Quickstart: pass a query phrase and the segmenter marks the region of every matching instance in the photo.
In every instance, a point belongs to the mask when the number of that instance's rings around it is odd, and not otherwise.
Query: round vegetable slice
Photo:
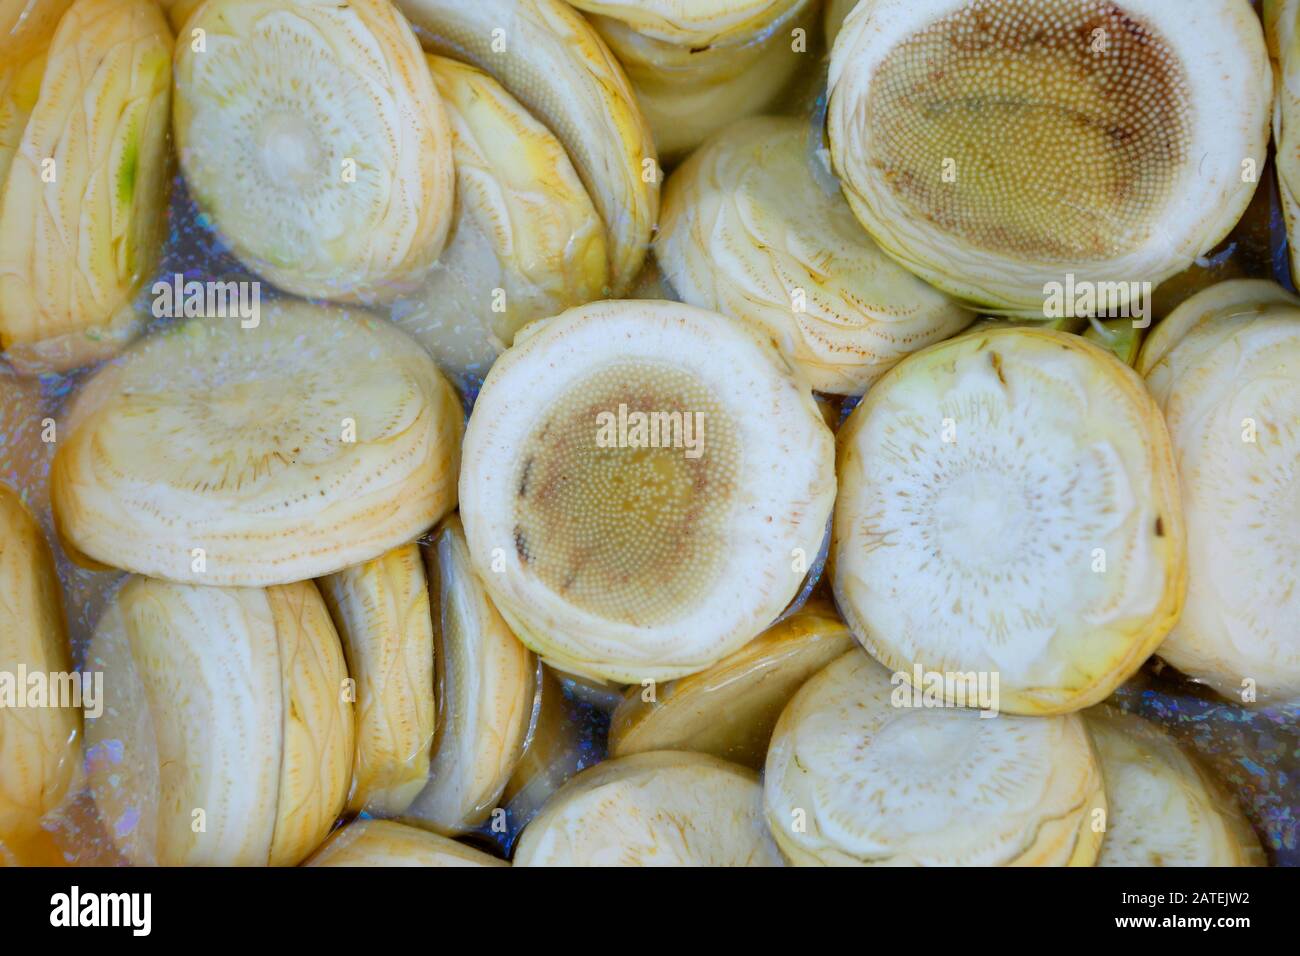
[[[409,543],[373,560],[326,577],[318,582],[339,634],[351,678],[355,681],[356,753],[348,810],[382,815],[398,813],[406,809],[425,784],[429,768],[429,751],[435,734],[434,645],[427,582],[419,546]]]
[[[1032,715],[1070,712],[1103,700],[1151,655],[1176,621],[1186,590],[1186,544],[1172,451],[1163,420],[1137,375],[1108,353],[1072,334],[1015,328],[975,332],[905,359],[871,389],[840,431],[839,487],[830,570],[838,606],[864,647],[893,671],[998,675],[1001,710]]]
[[[320,576],[365,562],[415,538],[453,507],[462,416],[459,399],[428,356],[398,328],[385,321],[288,300],[263,307],[256,328],[228,319],[187,321],[148,338],[92,378],[75,397],[54,464],[51,486],[56,518],[62,537],[91,560],[168,580],[224,586],[263,586]]]
[[[19,498],[8,486],[0,483],[0,769],[0,841],[17,840],[37,833],[43,815],[60,805],[78,776],[82,719],[80,710],[56,705],[52,698],[39,703],[27,699],[30,677],[39,676],[50,693],[65,683],[60,678],[73,672],[57,576],[51,552],[40,527]]]
[[[673,173],[666,186],[656,256],[673,288],[688,303],[757,322],[772,336],[817,391],[859,395],[904,355],[949,337],[970,323],[974,317],[886,256],[860,226],[840,194],[827,195],[808,168],[806,123],[797,119],[757,118],[736,123],[717,135]]]
[[[311,866],[354,867],[439,867],[508,866],[505,862],[449,838],[388,820],[358,819],[336,831],[307,864]]]
[[[1157,653],[1171,664],[1229,697],[1251,703],[1282,705],[1300,699],[1300,552],[1300,509],[1296,492],[1300,476],[1300,300],[1273,284],[1260,281],[1236,281],[1218,284],[1192,297],[1155,328],[1137,364],[1168,423],[1180,480],[1189,551],[1187,606]]]
[[[468,426],[461,479],[462,515],[473,563],[498,609],[521,640],[560,670],[614,681],[666,680],[698,671],[746,643],[773,622],[795,594],[821,543],[834,494],[831,438],[808,388],[789,371],[774,348],[741,322],[664,300],[591,303],[527,328],[490,371]]]
[[[605,227],[560,142],[488,74],[445,57],[427,57],[450,120],[457,185],[455,221],[446,249],[416,298],[400,303],[394,312],[399,324],[424,344],[445,371],[461,379],[473,373],[481,377],[498,354],[510,345],[517,330],[529,322],[600,297],[608,283]]]
[[[1085,720],[1098,754],[1107,796],[1108,816],[1106,833],[1097,866],[1260,866],[1266,861],[1258,839],[1228,791],[1186,754],[1162,728],[1135,716],[1100,708],[1086,713]]]
[[[1260,21],[1245,2],[1187,3],[1177,0],[865,0],[851,11],[835,43],[830,68],[829,132],[832,160],[853,210],[881,247],[923,278],[958,297],[1000,312],[1043,318],[1046,284],[1068,278],[1105,285],[1122,317],[1132,314],[1144,282],[1155,284],[1183,270],[1227,234],[1248,205],[1266,157],[1272,86]]]
[[[134,576],[125,583],[99,623],[88,654],[88,669],[105,672],[103,716],[87,721],[88,765],[94,797],[114,842],[132,863],[147,865],[292,865],[307,856],[326,836],[346,800],[352,765],[354,736],[352,706],[344,692],[345,661],[323,600],[311,582],[267,589],[233,589],[187,586]]]
[[[447,117],[411,28],[388,0],[350,0],[346,3],[304,3],[293,0],[209,0],[189,15],[186,31],[203,30],[204,43],[180,42],[176,49],[175,132],[181,163],[191,192],[245,265],[283,289],[303,296],[350,301],[383,301],[416,284],[441,253],[452,218],[455,179]]]
[[[523,752],[534,709],[537,662],[508,628],[472,569],[460,521],[454,514],[442,525],[427,556],[434,630],[439,712],[428,784],[407,811],[407,816],[448,835],[468,831],[487,819],[495,808]]]
[[[632,686],[613,716],[609,734],[610,754],[615,757],[653,750],[679,750],[708,753],[761,771],[772,730],[783,708],[804,681],[855,646],[852,634],[839,619],[829,602],[815,601],[706,670],[658,687]]]
[[[151,273],[163,243],[171,170],[167,138],[171,90],[171,31],[152,0],[77,0],[59,22],[43,64],[38,93],[9,166],[0,198],[0,342],[10,360],[36,371],[64,371],[111,356],[137,334],[143,323],[131,303],[141,282]],[[15,87],[19,115],[35,90],[37,59],[22,66]],[[17,127],[18,118],[0,124]]]
[[[525,828],[513,862],[519,866],[780,866],[781,858],[762,819],[762,798],[757,776],[749,770],[707,755],[673,752],[652,752],[606,761],[578,775],[553,796],[539,816]]]
[[[1093,865],[1101,842],[1105,798],[1100,774],[1083,722],[1077,715],[1044,718],[986,717],[972,709],[905,706],[911,692],[858,649],[837,660],[803,686],[783,712],[774,733],[765,768],[765,804],[768,821],[783,853],[795,865]]]
[[[761,113],[773,103],[802,66],[813,69],[807,36],[814,22],[817,4],[806,0],[573,0],[573,5],[590,15],[593,24],[627,70],[660,152],[667,162],[682,157],[727,122]]]

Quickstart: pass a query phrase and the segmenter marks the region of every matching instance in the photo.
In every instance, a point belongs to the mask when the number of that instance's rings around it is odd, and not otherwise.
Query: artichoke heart
[[[318,582],[340,636],[350,675],[354,681],[357,725],[355,764],[348,810],[382,815],[403,812],[425,784],[435,729],[434,669],[434,642],[427,582],[419,546],[409,543],[371,561],[323,578]]]
[[[168,141],[171,89],[171,31],[152,0],[78,0],[65,12],[44,54],[19,55],[0,69],[0,310],[0,342],[10,360],[36,371],[65,371],[111,356],[136,334],[143,323],[131,304],[137,290],[152,271],[162,247],[171,177]]]
[[[522,755],[535,709],[537,664],[531,653],[520,643],[497,612],[471,566],[460,520],[454,515],[442,524],[427,555],[435,646],[439,712],[438,735],[434,741],[429,782],[407,811],[408,818],[448,835],[464,832],[485,821],[495,808]]]
[[[974,316],[885,256],[859,224],[840,195],[826,195],[808,167],[806,124],[796,119],[754,118],[726,128],[676,170],[667,183],[655,255],[675,291],[688,303],[758,323],[774,338],[817,391],[858,395],[904,355],[949,337],[970,323]]]
[[[853,211],[884,250],[931,283],[960,298],[1003,314],[1043,318],[1050,284],[1083,281],[1106,291],[1106,302],[1082,308],[1128,318],[1147,307],[1143,283],[1156,284],[1188,267],[1226,235],[1247,207],[1266,159],[1272,86],[1260,21],[1244,0],[1188,3],[1183,0],[861,0],[844,21],[831,54],[828,124],[832,161]]]
[[[47,687],[56,687],[60,675],[72,674],[71,658],[54,562],[42,530],[17,495],[6,485],[0,483],[0,674],[15,682],[8,692],[0,693],[0,843],[38,833],[41,817],[60,805],[74,783],[80,763],[81,712],[69,706],[24,706],[9,694],[26,695],[30,687],[16,675],[43,675]]]
[[[781,858],[763,820],[761,787],[755,772],[708,755],[659,750],[607,761],[580,773],[554,795],[538,817],[524,829],[514,861],[517,866],[781,866]]]
[[[471,558],[497,608],[521,640],[559,670],[611,681],[668,680],[701,670],[749,641],[773,622],[797,592],[821,545],[835,491],[833,441],[807,386],[789,369],[773,345],[743,323],[671,301],[595,302],[528,327],[489,372],[468,425],[459,493]]]
[[[88,654],[88,668],[105,672],[103,716],[87,721],[87,761],[93,796],[115,844],[131,862],[141,865],[294,865],[322,843],[345,803],[352,766],[354,736],[352,706],[344,691],[345,661],[326,606],[312,582],[262,589],[195,587],[134,576],[125,582],[98,624]]]
[[[1263,865],[1266,859],[1259,840],[1230,793],[1158,726],[1140,718],[1104,707],[1086,712],[1085,721],[1095,746],[1105,784],[1108,815],[1105,836],[1097,866],[1194,866],[1199,867]]]
[[[854,647],[854,638],[828,601],[816,600],[706,670],[655,688],[631,687],[613,715],[609,734],[610,752],[613,757],[654,750],[677,750],[708,753],[761,771],[772,731],[783,708],[805,680]]]
[[[896,706],[897,687],[883,668],[855,648],[802,686],[780,717],[768,752],[764,777],[766,816],[780,848],[793,865],[948,865],[1091,866],[1101,843],[1106,803],[1101,774],[1083,722],[1078,715],[1038,718],[1000,716],[988,720],[972,709]]]
[[[609,282],[605,227],[561,143],[488,74],[450,59],[429,56],[430,67],[450,117],[456,173],[456,214],[448,245],[417,299],[395,309],[399,324],[422,342],[445,371],[462,380],[473,373],[481,376],[524,324],[600,297]]]
[[[439,867],[508,866],[505,862],[449,838],[388,820],[358,819],[339,829],[308,862],[308,866],[353,867]]]
[[[1187,587],[1186,542],[1172,449],[1163,419],[1135,372],[1078,335],[1035,329],[1011,328],[970,333],[908,357],[875,385],[840,430],[839,488],[830,562],[836,602],[855,634],[871,654],[894,671],[997,675],[1000,710],[1028,716],[1076,711],[1104,699],[1151,655],[1177,619]]]
[[[808,35],[815,24],[817,3],[812,0],[572,0],[573,5],[587,13],[598,31],[626,69],[662,157],[669,163],[689,152],[726,123],[765,111],[789,84],[800,68],[814,70]]]
[[[1188,595],[1183,613],[1158,651],[1163,659],[1229,698],[1250,704],[1285,705],[1300,700],[1300,445],[1300,300],[1272,283],[1258,280],[1239,280],[1218,284],[1190,298],[1154,329],[1142,351],[1137,366],[1167,420],[1181,487],[1188,542]]]
[[[329,574],[373,559],[421,534],[454,507],[463,414],[457,394],[418,345],[388,321],[289,300],[262,306],[257,328],[227,319],[190,319],[143,340],[84,384],[71,404],[50,479],[55,517],[62,539],[91,561],[168,580],[222,586],[270,586]]]
[[[203,48],[182,39],[176,50],[175,132],[181,164],[191,192],[243,263],[281,288],[305,297],[380,303],[415,288],[441,252],[453,217],[454,171],[447,117],[411,28],[388,0],[350,0],[346,3],[321,3],[308,0],[209,0],[191,14],[185,29],[205,31]]]
[[[606,229],[610,294],[619,295],[634,281],[645,259],[658,213],[660,179],[654,142],[623,70],[593,28],[565,0],[396,0],[396,5],[420,32],[423,43],[438,54],[472,64],[492,77],[562,143]]]

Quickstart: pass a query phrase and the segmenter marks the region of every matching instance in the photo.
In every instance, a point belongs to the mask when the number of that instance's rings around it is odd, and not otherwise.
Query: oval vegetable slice
[[[350,301],[383,301],[416,284],[441,253],[452,218],[455,181],[447,117],[410,26],[387,0],[350,0],[346,3],[305,3],[294,0],[209,0],[191,14],[185,30],[204,30],[204,46],[182,41],[176,48],[175,132],[181,163],[191,192],[243,263],[278,286],[302,296]]]
[[[1097,863],[1101,866],[1262,866],[1266,860],[1258,839],[1231,795],[1156,725],[1135,716],[1100,708],[1088,712],[1084,717],[1098,754],[1106,791],[1108,814],[1106,834]]]
[[[863,230],[840,195],[827,195],[808,169],[806,122],[796,119],[758,118],[736,123],[714,137],[673,173],[666,186],[656,256],[673,288],[688,303],[759,323],[818,391],[859,395],[904,355],[951,336],[973,320],[972,315],[889,259]]]
[[[794,865],[1092,865],[1102,839],[1100,812],[1106,807],[1101,778],[1082,720],[1076,715],[1042,718],[984,717],[972,709],[905,706],[911,692],[863,653],[854,649],[804,684],[783,712],[774,733],[765,768],[766,816],[779,846]]]
[[[437,53],[473,65],[490,74],[561,141],[606,226],[611,294],[620,294],[634,280],[646,256],[658,211],[660,177],[654,143],[623,70],[588,22],[566,2],[552,0],[397,0],[397,6],[420,32],[421,39]]]
[[[87,721],[88,765],[94,797],[116,845],[132,863],[147,865],[290,865],[301,861],[325,838],[347,799],[354,740],[352,705],[343,691],[344,658],[324,603],[312,582],[261,590],[197,587],[135,577],[125,583],[97,627],[88,655],[88,668],[105,672],[104,715]]]
[[[783,708],[805,680],[854,647],[854,638],[827,601],[815,601],[706,670],[658,687],[632,686],[613,716],[609,734],[610,754],[614,757],[654,750],[678,750],[707,753],[761,771],[772,730]]]
[[[111,356],[136,335],[143,322],[131,303],[140,284],[151,272],[162,248],[171,173],[167,139],[171,89],[171,31],[152,0],[77,0],[60,20],[44,61],[38,92],[10,164],[0,200],[0,343],[9,359],[37,371],[64,371]],[[33,62],[16,81],[18,102],[30,102],[35,76]]]
[[[740,323],[691,307],[660,300],[593,303],[529,327],[489,372],[468,427],[461,478],[462,512],[472,561],[498,609],[520,639],[560,670],[614,681],[667,680],[700,670],[749,641],[774,621],[798,590],[810,557],[818,553],[833,498],[832,438],[807,387],[789,371],[774,348]]]
[[[424,785],[429,771],[429,754],[435,731],[434,646],[428,590],[423,561],[418,545],[407,544],[373,560],[320,579],[318,583],[340,637],[350,676],[355,681],[356,753],[348,810],[384,815],[405,811]]]
[[[460,379],[470,374],[483,375],[497,355],[511,344],[518,329],[531,321],[600,297],[608,283],[605,227],[560,142],[488,74],[445,57],[427,57],[450,120],[457,188],[455,219],[446,249],[416,298],[399,304],[395,313],[399,324],[424,344],[445,371]]]
[[[1300,467],[1300,300],[1273,284],[1260,281],[1234,281],[1214,286],[1189,299],[1154,330],[1137,364],[1168,423],[1181,487],[1189,544],[1187,606],[1158,652],[1168,662],[1226,696],[1250,703],[1281,705],[1300,699],[1300,606],[1300,518],[1295,489]]]
[[[88,382],[71,403],[66,437],[55,456],[51,488],[61,536],[86,556],[105,564],[170,580],[223,586],[266,586],[328,574],[374,558],[416,537],[453,507],[462,416],[458,397],[425,353],[399,329],[385,321],[288,300],[264,307],[255,329],[233,319],[191,320],[147,338]]]
[[[998,675],[1001,710],[1033,715],[1074,711],[1104,699],[1155,651],[1181,610],[1187,585],[1187,559],[1182,512],[1169,437],[1158,409],[1134,372],[1080,337],[1053,331],[1014,328],[970,333],[907,358],[871,389],[840,431],[840,489],[830,563],[836,601],[848,624],[872,655],[894,671]]]
[[[801,66],[814,69],[806,38],[814,22],[817,4],[806,0],[573,0],[573,5],[586,13],[626,70],[665,162],[680,158],[729,121],[762,113],[789,84]]]
[[[536,691],[536,661],[505,624],[472,568],[459,519],[453,515],[443,524],[427,554],[435,644],[439,713],[428,783],[408,810],[406,815],[448,835],[465,832],[489,818],[521,757],[532,716]]]
[[[336,831],[307,864],[311,866],[354,867],[437,867],[508,866],[505,862],[449,838],[387,820],[358,819]]]
[[[754,772],[707,755],[672,752],[652,752],[606,761],[581,773],[558,791],[523,833],[514,860],[516,866],[780,866],[782,861],[763,821],[761,789]]]
[[[27,697],[30,687],[25,677],[41,676],[50,694],[65,683],[60,678],[73,672],[57,576],[51,552],[40,527],[19,498],[6,484],[0,484],[0,769],[0,841],[19,840],[37,833],[43,815],[60,805],[79,776],[82,715],[76,708],[56,706],[54,698],[39,702]]]
[[[864,0],[851,11],[835,43],[830,68],[829,136],[833,163],[855,214],[885,250],[923,278],[955,296],[999,312],[1043,318],[1046,284],[1071,278],[1102,285],[1122,317],[1133,314],[1144,283],[1156,284],[1186,268],[1227,234],[1249,203],[1266,156],[1272,86],[1260,22],[1247,2],[1188,3],[1166,0]]]

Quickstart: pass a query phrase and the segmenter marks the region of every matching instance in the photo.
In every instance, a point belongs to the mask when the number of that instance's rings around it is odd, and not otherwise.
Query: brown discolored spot
[[[1155,523],[1155,535],[1158,537],[1164,537],[1164,528],[1162,516],[1157,516]]]

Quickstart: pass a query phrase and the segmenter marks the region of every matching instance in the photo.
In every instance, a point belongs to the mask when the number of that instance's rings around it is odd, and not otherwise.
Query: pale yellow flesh
[[[516,331],[527,323],[601,296],[608,283],[605,227],[559,140],[540,124],[490,75],[451,59],[429,56],[428,62],[450,120],[457,185],[455,218],[448,244],[417,297],[399,303],[394,312],[400,324],[426,347],[445,371],[459,379],[484,373],[498,354],[512,343]]]
[[[764,117],[735,123],[714,136],[671,175],[666,187],[655,256],[672,288],[687,302],[759,324],[816,391],[859,395],[903,356],[951,336],[972,321],[974,316],[888,258],[863,229],[840,194],[827,194],[810,167],[807,120]]]
[[[344,659],[323,601],[311,582],[266,590],[199,588],[134,577],[125,584],[99,623],[87,657],[87,668],[105,672],[104,713],[87,723],[88,765],[93,796],[114,842],[132,863],[151,865],[283,865],[298,863],[324,839],[345,803],[352,765],[353,719],[351,704],[343,693]]]
[[[142,321],[133,314],[130,300],[157,260],[164,236],[166,202],[171,180],[167,134],[170,108],[172,35],[160,11],[150,0],[79,0],[61,20],[45,59],[38,100],[32,107],[3,186],[0,215],[0,341],[10,358],[39,371],[65,371],[111,355],[136,333]],[[30,99],[34,75],[20,77],[19,102]],[[88,114],[83,105],[91,99],[97,105]]]
[[[909,706],[910,690],[859,650],[853,650],[804,684],[784,711],[774,733],[764,772],[766,816],[782,852],[794,865],[949,865],[1090,866],[1095,861],[1104,828],[1105,795],[1096,759],[1082,721],[1077,715],[1045,718],[982,717],[973,709]]]
[[[407,544],[369,562],[321,579],[319,584],[337,628],[355,688],[357,743],[348,810],[383,815],[403,812],[425,784],[435,727],[433,628],[423,559],[416,544]]]
[[[410,26],[387,0],[352,0],[345,4],[299,3],[289,0],[208,0],[188,17],[187,31],[203,30],[204,49],[187,42],[177,44],[174,129],[177,149],[190,191],[246,266],[284,290],[306,297],[353,301],[391,301],[401,290],[412,291],[443,249],[453,212],[454,174],[447,117]]]
[[[645,258],[658,212],[660,174],[653,140],[623,70],[587,21],[563,0],[398,0],[397,7],[415,25],[428,49],[487,71],[561,141],[607,228],[611,294],[619,294],[633,281]]]
[[[51,687],[57,687],[55,675],[73,673],[57,577],[50,549],[38,524],[11,488],[0,483],[0,672],[17,682],[20,671],[45,675]],[[38,702],[25,699],[29,687],[21,682],[13,688],[19,699],[11,703],[30,706],[0,706],[0,842],[28,837],[39,830],[41,818],[61,803],[79,774],[82,713],[71,707],[34,706]]]
[[[441,528],[427,555],[437,672],[438,735],[433,744],[429,781],[404,816],[450,836],[470,830],[490,817],[522,754],[534,708],[536,663],[530,652],[519,642],[491,602],[472,569],[459,519],[453,515]]]
[[[1096,748],[1106,786],[1108,816],[1105,837],[1097,866],[1260,866],[1266,861],[1258,839],[1231,795],[1158,726],[1128,714],[1099,707],[1086,713],[1086,722]]]
[[[443,836],[387,820],[359,819],[337,830],[306,865],[337,867],[495,867],[509,865],[487,854]]]
[[[462,416],[459,397],[419,345],[387,321],[290,300],[263,304],[257,328],[244,328],[237,318],[192,320],[145,339],[114,364],[106,366],[78,392],[64,419],[51,482],[57,524],[64,540],[92,560],[155,577],[215,586],[267,586],[328,574],[377,557],[422,533],[454,506]]]
[[[1081,709],[1105,698],[1152,654],[1177,619],[1187,591],[1187,554],[1182,510],[1169,436],[1159,412],[1134,372],[1080,337],[1057,332],[1014,328],[970,333],[905,359],[873,387],[839,432],[839,491],[830,560],[837,605],[867,650],[894,671],[999,675],[999,710],[1024,715],[1059,714]]]
[[[805,680],[854,647],[854,638],[828,602],[817,601],[809,605],[703,672],[659,686],[632,686],[612,718],[609,736],[610,753],[613,758],[651,750],[679,750],[706,753],[761,771],[770,737],[781,711]]]
[[[577,776],[551,798],[543,812],[524,829],[514,860],[516,866],[777,866],[782,862],[762,819],[761,790],[754,772],[707,755],[660,751],[605,761]]]

